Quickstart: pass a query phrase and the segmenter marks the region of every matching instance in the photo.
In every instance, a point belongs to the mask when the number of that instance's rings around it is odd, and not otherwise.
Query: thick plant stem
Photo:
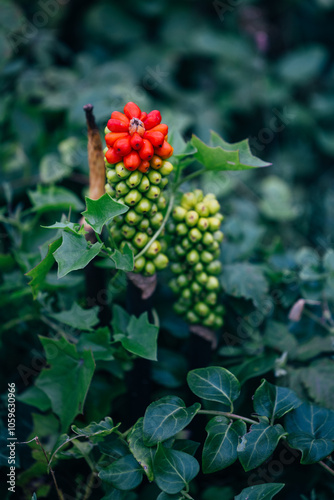
[[[105,188],[105,167],[102,142],[93,112],[93,105],[88,104],[83,107],[85,112],[88,131],[88,148],[89,178],[89,198],[96,200],[104,194]]]
[[[198,414],[202,414],[219,416],[223,416],[227,418],[244,420],[243,421],[250,424],[256,424],[260,423],[252,419],[231,413],[211,410],[200,410],[196,413]]]

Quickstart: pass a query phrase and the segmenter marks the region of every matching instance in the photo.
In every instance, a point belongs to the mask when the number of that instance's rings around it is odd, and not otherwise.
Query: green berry
[[[161,248],[161,244],[156,239],[150,246],[145,254],[145,256],[149,258],[153,258],[160,252]]]
[[[157,203],[157,205],[159,210],[163,210],[165,209],[167,204],[166,202],[166,198],[162,195],[158,198]]]
[[[149,217],[153,217],[158,211],[158,209],[157,204],[153,203],[149,214]]]
[[[145,265],[144,271],[145,269],[145,274],[149,276],[154,275],[156,271],[155,265],[151,261],[147,261]]]
[[[216,217],[209,217],[208,220],[209,224],[209,228],[211,232],[213,232],[219,230],[221,223],[221,221]]]
[[[130,176],[128,177],[126,181],[127,185],[131,188],[135,188],[136,187],[140,184],[143,177],[143,175],[141,172],[135,171],[136,172],[132,172]]]
[[[201,232],[196,228],[192,228],[189,233],[189,239],[194,243],[199,242],[201,240],[202,236]]]
[[[154,258],[153,262],[156,268],[156,269],[161,270],[167,267],[167,266],[169,262],[168,258],[165,254],[161,253],[160,253]]]
[[[143,215],[138,214],[132,209],[131,209],[126,213],[125,218],[126,223],[132,226],[136,226],[143,218]]]
[[[120,181],[115,187],[117,195],[119,196],[123,196],[127,194],[130,190],[125,181]]]
[[[179,236],[184,236],[188,233],[188,229],[187,225],[183,223],[178,223],[176,227],[176,231]]]
[[[133,239],[133,243],[136,247],[141,249],[142,248],[148,243],[149,238],[147,234],[142,232],[138,232]]]
[[[173,166],[170,162],[166,161],[163,161],[162,164],[161,168],[159,170],[162,176],[168,176],[172,172],[174,167]]]
[[[116,164],[115,170],[118,177],[122,179],[125,179],[130,176],[131,172],[125,168],[124,163],[122,162],[118,162],[120,163]]]
[[[138,190],[134,189],[135,190],[131,190],[125,197],[125,202],[128,206],[132,206],[136,205],[141,199],[142,197],[141,193]]]
[[[146,218],[144,218],[139,222],[138,226],[137,226],[139,231],[145,231],[149,228],[150,224],[149,220]],[[141,204],[143,200],[142,199],[136,207],[135,209],[137,212],[137,207]]]
[[[217,241],[213,241],[213,243],[209,246],[206,248],[211,252],[216,252],[214,251],[219,250],[220,246],[218,242]]]
[[[202,285],[206,284],[208,280],[209,279],[207,274],[204,272],[202,272],[196,276],[196,281]]]
[[[160,195],[161,190],[160,189],[158,186],[153,186],[151,185],[149,189],[146,193],[146,197],[152,200],[153,200],[157,199]]]
[[[199,217],[198,213],[194,210],[189,210],[191,211],[188,211],[185,217],[185,220],[188,227],[194,227],[197,223],[199,219]]]
[[[186,215],[187,211],[182,207],[178,206],[173,209],[172,214],[173,219],[179,222],[183,221]]]
[[[164,189],[168,183],[168,179],[165,177],[163,177],[160,184],[161,189]]]
[[[152,228],[157,229],[160,227],[163,221],[163,215],[161,212],[157,212],[154,216],[150,218],[150,223],[152,227]]]
[[[201,317],[205,317],[209,314],[210,310],[208,306],[203,302],[199,302],[195,305],[194,309],[195,313],[199,316]]]
[[[116,226],[112,226],[110,229],[110,233],[116,244],[123,240],[123,238],[122,231],[118,228]]]
[[[186,209],[189,210],[193,208],[197,202],[197,199],[195,194],[191,192],[186,192],[188,193],[184,193],[181,199],[181,206]]]
[[[191,290],[188,288],[184,288],[181,293],[181,297],[186,300],[190,300],[192,296]]]
[[[142,179],[139,185],[138,186],[138,190],[143,193],[148,191],[150,187],[150,182],[147,176],[145,175],[143,175]]]
[[[204,269],[203,263],[199,262],[195,265],[194,270],[194,272],[198,274],[201,273]]]
[[[174,247],[175,252],[177,255],[177,256],[181,257],[185,256],[186,252],[184,248],[180,245],[179,244]]]
[[[223,318],[222,318],[218,316],[216,316],[215,319],[214,327],[217,329],[221,328],[222,327],[224,323]]]
[[[179,291],[179,287],[177,283],[177,280],[176,279],[172,279],[168,284],[171,289],[174,293],[178,293]]]
[[[182,274],[177,277],[176,281],[179,287],[183,288],[189,285],[188,279],[186,275],[185,275]]]
[[[210,213],[208,206],[205,203],[201,202],[196,204],[195,209],[199,216],[202,217],[207,217],[211,214]]]
[[[186,315],[186,318],[189,323],[194,324],[198,323],[200,321],[198,316],[192,311],[188,311]]]
[[[138,203],[135,208],[135,211],[140,214],[146,214],[150,211],[152,207],[152,203],[147,199],[146,198],[142,198]]]
[[[155,170],[152,170],[148,173],[148,177],[151,183],[151,184],[155,185],[160,184],[162,178],[160,173],[159,172]]]
[[[222,265],[221,262],[217,260],[212,260],[214,261],[210,262],[206,268],[207,273],[211,275],[219,275],[222,269]]]
[[[193,294],[197,295],[201,292],[202,288],[202,287],[198,282],[194,281],[193,281],[190,286],[190,290],[191,290]]]
[[[137,249],[130,243],[132,242],[126,241],[122,241],[120,245],[120,250],[123,251],[126,245],[132,250],[135,255],[137,253]]]
[[[216,317],[214,313],[211,313],[204,319],[203,324],[204,326],[211,327],[215,325],[215,321]]]
[[[106,193],[110,195],[111,196],[116,196],[116,192],[114,188],[115,187],[113,187],[109,184],[108,183],[105,185],[105,189]]]
[[[210,214],[211,215],[215,215],[220,210],[220,206],[219,202],[215,199],[211,199],[207,201],[206,204],[209,210]]]
[[[199,255],[197,251],[196,250],[192,250],[187,254],[186,259],[189,264],[190,265],[192,266],[198,263],[199,261]]]
[[[184,272],[183,267],[180,263],[176,262],[173,262],[170,267],[171,271],[175,274],[180,274]]]
[[[203,251],[202,253],[201,251],[200,258],[201,262],[205,264],[208,264],[213,261],[213,257],[212,253],[211,253],[207,251]]]
[[[136,233],[136,229],[132,226],[130,226],[126,224],[124,224],[121,229],[122,235],[127,239],[132,239],[133,237]]]
[[[187,311],[187,307],[185,305],[181,304],[178,302],[176,302],[173,306],[174,311],[178,314],[181,315],[185,314]]]
[[[208,219],[204,217],[200,217],[197,224],[197,228],[201,231],[204,232],[208,230],[209,224]]]
[[[181,243],[182,247],[186,250],[190,250],[193,246],[191,241],[186,237],[182,239]]]
[[[223,232],[219,231],[215,231],[213,234],[214,240],[218,242],[219,243],[221,243],[223,240],[224,236]]]
[[[210,276],[207,281],[205,285],[206,289],[212,291],[217,290],[219,287],[219,282],[217,278],[213,276]]]
[[[216,304],[217,300],[217,294],[213,292],[210,292],[205,298],[205,302],[210,305],[213,306]]]
[[[123,215],[119,215],[114,217],[113,222],[115,222],[116,225],[119,225],[123,223],[124,221],[124,217]],[[112,225],[111,227],[113,227]]]
[[[173,234],[176,230],[176,225],[172,222],[168,222],[166,225],[166,229],[169,234]]]
[[[209,232],[205,232],[202,239],[202,243],[206,246],[207,246],[211,245],[214,241],[214,239],[211,233]]]
[[[117,174],[115,169],[108,169],[107,174],[107,178],[110,183],[115,183],[119,181],[119,178]]]
[[[140,273],[143,270],[146,263],[146,261],[145,257],[142,256],[140,257],[134,261],[134,272]]]

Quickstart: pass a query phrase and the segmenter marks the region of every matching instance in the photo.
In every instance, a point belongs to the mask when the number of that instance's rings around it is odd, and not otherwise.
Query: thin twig
[[[92,472],[89,477],[89,478],[88,482],[86,486],[84,495],[83,500],[88,500],[92,492],[93,484],[94,484],[94,480],[97,474],[96,472]]]
[[[239,419],[244,421],[250,424],[256,424],[260,423],[252,419],[231,413],[218,411],[210,410],[200,410],[196,413],[199,414],[205,414],[210,415],[223,416],[227,418],[235,419]]]
[[[334,476],[334,470],[332,469],[326,464],[322,461],[318,461],[319,465],[323,467],[328,472],[332,475]]]

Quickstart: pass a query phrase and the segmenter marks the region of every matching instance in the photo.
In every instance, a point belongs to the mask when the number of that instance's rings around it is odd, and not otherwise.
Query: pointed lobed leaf
[[[76,415],[83,412],[84,403],[91,381],[95,367],[94,360],[91,351],[86,351],[78,353],[76,347],[65,339],[55,340],[43,337],[39,337],[45,351],[47,360],[49,367],[43,369],[35,382],[36,386],[40,389],[47,395],[51,402],[53,412],[59,417],[61,424],[61,430],[66,431]]]
[[[142,468],[131,454],[129,454],[117,460],[110,465],[99,472],[99,477],[105,482],[120,490],[131,490],[135,488],[140,484],[142,480],[143,474]]]
[[[257,306],[263,302],[263,298],[268,291],[268,284],[261,266],[242,262],[242,263],[227,264],[224,268],[221,277],[221,283],[226,293],[238,298],[242,297],[248,300],[252,300],[255,306]]]
[[[52,225],[48,226],[40,226],[46,229],[61,229],[77,234],[85,234],[88,232],[84,230],[84,225],[80,226],[80,224],[79,223],[75,223],[68,221],[65,220],[64,222],[57,222]]]
[[[243,489],[239,495],[235,496],[235,500],[270,500],[286,485],[282,483],[269,483],[267,484],[262,484],[253,486]]]
[[[83,428],[79,428],[75,425],[72,425],[71,428],[74,433],[84,435],[88,437],[95,436],[100,435],[98,436],[104,437],[112,433],[118,428],[120,424],[118,424],[115,426],[111,417],[107,417],[98,423],[92,422],[87,426]]]
[[[58,278],[62,278],[72,271],[82,269],[92,260],[98,255],[103,245],[98,242],[92,245],[88,245],[88,243],[83,235],[77,235],[72,233],[64,232],[62,236],[62,243],[58,249],[53,254],[54,258],[58,264]]]
[[[57,313],[48,313],[48,316],[62,323],[70,326],[77,329],[87,331],[92,331],[94,326],[99,322],[98,315],[98,306],[88,309],[83,309],[74,301],[70,310],[64,311]]]
[[[164,441],[178,433],[188,425],[201,407],[200,403],[196,403],[187,409],[185,405],[180,397],[172,396],[166,396],[157,401],[156,401],[149,405],[145,413],[143,424],[144,441],[147,446],[152,446],[159,442]]]
[[[266,423],[261,423],[257,424],[253,424],[250,428],[249,432],[242,437],[242,439],[237,448],[238,453],[238,457],[243,467],[246,472],[259,466],[272,454],[282,436],[287,434],[281,425],[270,426]]]
[[[29,387],[22,393],[16,396],[17,400],[29,405],[33,406],[44,412],[51,409],[51,402],[47,395],[44,392],[34,385]]]
[[[140,418],[133,427],[127,439],[129,446],[130,451],[143,469],[149,481],[154,481],[153,465],[153,461],[156,449],[147,447],[144,442],[143,429],[143,418]]]
[[[240,395],[240,384],[236,377],[229,371],[221,367],[213,367],[203,368],[193,370],[188,373],[187,380],[189,386],[192,392],[201,398],[212,401],[216,401],[228,406],[231,410],[233,407],[233,401]]]
[[[134,267],[134,256],[133,252],[128,244],[125,244],[123,251],[123,252],[117,249],[114,250],[113,254],[111,254],[110,258],[113,262],[116,269],[119,269],[128,272],[132,271]]]
[[[160,442],[154,459],[154,469],[155,481],[160,489],[169,494],[175,494],[179,492],[184,488],[187,488],[188,484],[199,472],[199,464],[195,458],[183,452],[165,448]]]
[[[244,140],[230,145],[215,133],[211,132],[211,146],[207,145],[194,135],[191,140],[191,144],[198,150],[194,155],[197,160],[205,166],[207,170],[223,171],[234,170],[242,170],[268,166],[270,163],[264,162],[252,155],[249,145],[248,140]]]
[[[311,464],[321,460],[334,451],[334,412],[329,410],[304,403],[285,417],[285,426],[288,433],[288,443],[293,448],[299,449],[302,453],[301,463],[306,464]]]
[[[28,195],[35,211],[39,212],[43,212],[51,210],[67,210],[71,209],[77,211],[82,210],[83,204],[77,196],[66,188],[55,186],[38,186],[37,191],[28,191]]]
[[[106,193],[97,200],[95,200],[85,197],[87,209],[82,214],[90,226],[99,234],[101,233],[104,225],[111,221],[114,217],[118,215],[123,214],[129,210],[129,207],[112,199],[109,194]]]
[[[42,286],[48,273],[55,261],[53,254],[60,246],[62,241],[60,237],[57,240],[53,242],[48,246],[48,250],[47,254],[43,260],[36,266],[25,274],[31,278],[29,284],[32,290],[33,296],[36,299],[38,292]]]
[[[77,344],[77,348],[79,352],[85,350],[91,350],[93,354],[95,361],[100,360],[109,361],[114,359],[114,355],[115,348],[111,346],[111,338],[110,331],[108,327],[103,327],[98,329],[91,333],[81,333],[79,340]]]
[[[264,379],[263,379],[260,386],[255,392],[253,402],[254,411],[259,415],[268,417],[269,419],[280,418],[287,413],[301,405],[302,403],[294,392],[288,388],[280,387],[270,384]]]
[[[132,353],[144,358],[155,361],[157,360],[157,338],[159,331],[159,327],[156,326],[149,323],[147,311],[138,318],[134,316],[131,316],[125,333],[115,334],[114,339],[121,342],[124,348]]]
[[[247,431],[246,423],[240,420],[232,421],[224,417],[219,417],[217,416],[209,421],[206,427],[208,435],[205,442],[202,457],[202,467],[204,473],[212,473],[225,468],[232,464],[236,461],[238,456],[237,451],[237,447],[240,439]]]

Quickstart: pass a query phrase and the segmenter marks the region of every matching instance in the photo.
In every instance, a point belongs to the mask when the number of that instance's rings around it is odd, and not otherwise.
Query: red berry
[[[119,162],[122,161],[122,157],[115,152],[114,148],[109,148],[107,152],[106,151],[105,156],[109,164],[114,164]]]
[[[159,111],[157,110],[153,110],[148,114],[146,119],[143,121],[146,130],[148,130],[160,124],[161,120],[161,115]]]
[[[144,121],[147,117],[147,113],[146,112],[142,112],[140,118],[141,121]]]
[[[130,153],[125,156],[124,157],[123,159],[125,168],[132,171],[137,169],[141,163],[141,160],[137,152],[135,151],[131,151]]]
[[[154,147],[160,147],[163,145],[164,139],[164,135],[160,132],[156,131],[156,132],[147,131],[149,132],[145,132],[144,137],[144,138],[149,140],[153,146]]]
[[[132,136],[130,141],[131,145],[134,150],[138,150],[142,147],[143,143],[143,140],[141,136],[140,136],[136,131]]]
[[[107,146],[112,147],[117,140],[125,137],[129,135],[126,132],[118,133],[111,132],[105,135],[105,139]]]
[[[107,125],[108,129],[112,131],[113,132],[128,132],[129,126],[128,124],[127,124],[123,121],[117,119],[113,119],[113,118],[108,120],[108,124]]]
[[[160,124],[150,129],[150,132],[157,132],[155,131],[161,132],[165,137],[168,133],[168,126],[165,124]]]
[[[131,120],[133,118],[140,118],[141,114],[141,110],[140,109],[136,104],[132,102],[128,102],[124,107],[124,112],[127,117]]]
[[[140,150],[139,151],[139,155],[142,160],[149,160],[153,157],[154,151],[153,147],[151,143],[151,142],[146,139],[143,139],[143,144]]]
[[[121,156],[123,156],[127,155],[132,151],[132,147],[130,141],[130,136],[126,136],[128,137],[121,138],[117,140],[114,144],[114,148],[117,154]]]
[[[155,154],[159,156],[164,159],[166,159],[173,155],[173,149],[171,145],[166,141],[164,141],[162,146],[157,148],[155,148]]]
[[[149,171],[150,166],[150,162],[146,160],[142,160],[138,169],[141,173],[147,173],[148,169]]]
[[[116,119],[126,123],[128,126],[129,124],[129,119],[122,113],[117,111],[113,111],[115,112],[112,112],[111,117],[112,119]]]

